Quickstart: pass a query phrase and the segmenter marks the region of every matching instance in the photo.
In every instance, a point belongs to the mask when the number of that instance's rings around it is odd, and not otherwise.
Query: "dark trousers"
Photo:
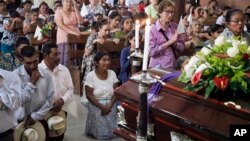
[[[14,141],[13,132],[13,130],[11,129],[9,130],[8,130],[2,133],[0,133],[0,140],[3,141]]]
[[[57,137],[51,137],[50,136],[49,141],[63,141],[64,137],[64,134],[61,135]]]
[[[49,138],[49,130],[48,125],[46,120],[40,120],[40,121],[43,126],[45,130],[46,136],[45,141],[50,141]]]

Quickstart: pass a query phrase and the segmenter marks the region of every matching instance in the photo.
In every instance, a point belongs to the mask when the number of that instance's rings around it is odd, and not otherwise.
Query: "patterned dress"
[[[94,43],[92,42],[96,39],[99,39],[100,38],[98,34],[99,33],[94,33],[90,34],[87,40],[87,42],[85,46],[85,49],[90,49],[93,51],[87,56],[83,56],[82,64],[81,68],[81,72],[83,75],[83,84],[86,78],[86,75],[93,70],[94,70],[95,67],[94,62],[94,57],[97,51]],[[111,36],[107,41],[113,40],[112,39],[113,37]]]
[[[92,51],[92,53],[87,56],[83,56],[82,64],[81,69],[81,73],[83,73],[83,82],[85,81],[87,74],[93,70],[94,70],[94,62],[93,60],[96,53],[96,50],[93,42],[94,40],[99,38],[98,33],[92,33],[94,34],[90,34],[87,40],[87,42],[85,46],[85,49],[91,49]]]
[[[22,65],[15,56],[11,53],[5,53],[0,60],[0,68],[8,71],[14,71],[14,70]]]

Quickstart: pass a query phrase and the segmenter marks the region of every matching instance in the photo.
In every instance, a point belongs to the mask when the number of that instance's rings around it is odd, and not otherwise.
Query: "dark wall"
[[[223,6],[227,5],[232,7],[235,8],[243,10],[249,5],[250,5],[250,0],[217,0],[218,4],[219,5],[223,7]],[[206,6],[207,4],[210,0],[200,0],[200,2],[202,6]]]

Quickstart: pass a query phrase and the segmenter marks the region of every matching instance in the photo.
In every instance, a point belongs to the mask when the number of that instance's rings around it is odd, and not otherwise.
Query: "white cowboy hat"
[[[24,127],[24,122],[22,122],[19,124],[17,126],[14,130],[13,137],[14,135],[14,141],[44,141],[46,137],[46,135],[45,130],[43,126],[40,122],[36,121],[35,124],[30,126],[26,129]]]
[[[56,114],[52,114],[54,113],[50,112],[46,115],[45,120],[47,120],[49,131],[49,136],[52,137],[56,137],[62,135],[66,130],[66,115],[64,111],[61,111]]]

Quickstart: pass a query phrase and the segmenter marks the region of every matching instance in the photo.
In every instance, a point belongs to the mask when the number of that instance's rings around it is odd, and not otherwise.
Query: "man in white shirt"
[[[6,71],[2,69],[0,69],[0,140],[3,141],[13,141],[13,132],[12,128],[17,125],[17,122],[14,116],[13,110],[17,109],[21,104],[19,97],[21,94],[20,95],[21,89],[21,82],[18,78],[15,73]]]
[[[47,3],[50,9],[53,9],[54,7],[54,2],[57,0],[32,0],[33,2],[32,8],[38,8],[41,3],[42,1],[43,3],[43,1]]]
[[[73,95],[74,88],[70,72],[69,71],[66,67],[60,64],[59,65],[60,59],[60,53],[56,44],[52,43],[46,43],[43,47],[42,53],[43,51],[44,60],[38,66],[48,71],[52,76],[54,82],[55,88],[55,94],[53,98],[53,107],[51,110],[52,112],[57,113],[61,111],[64,104],[68,102]],[[62,141],[64,137],[64,134],[63,134],[60,136],[49,139],[51,140]]]
[[[30,93],[32,94],[31,99],[24,103],[21,104],[23,104],[24,112],[24,117],[16,117],[20,120],[24,119],[24,127],[26,128],[31,125],[32,125],[36,122],[34,121],[39,121],[44,125],[45,129],[47,129],[47,124],[43,120],[45,115],[49,112],[52,107],[53,99],[54,91],[55,93],[54,84],[51,75],[45,70],[39,67],[38,66],[39,61],[37,52],[36,51],[34,47],[30,46],[26,46],[21,49],[21,54],[23,57],[23,65],[14,71],[22,81],[22,91],[25,91],[26,93]],[[20,108],[14,112],[19,112]],[[46,135],[48,135],[48,131],[46,130]]]
[[[134,5],[138,4],[143,0],[126,0],[125,3],[126,6],[129,7],[133,6]]]
[[[106,0],[106,5],[107,3],[110,7],[114,7],[114,0]]]
[[[83,5],[82,9],[81,10],[81,16],[85,17],[85,18],[91,22],[94,20],[94,15],[98,13],[102,14],[104,18],[105,17],[106,17],[104,8],[100,5],[98,4],[98,0],[90,0],[90,4],[86,6]]]
[[[227,13],[227,11],[231,9],[231,7],[227,6],[226,5],[223,9],[223,13],[217,18],[216,23],[216,24],[220,25],[225,26],[226,20],[225,22],[225,17]]]

